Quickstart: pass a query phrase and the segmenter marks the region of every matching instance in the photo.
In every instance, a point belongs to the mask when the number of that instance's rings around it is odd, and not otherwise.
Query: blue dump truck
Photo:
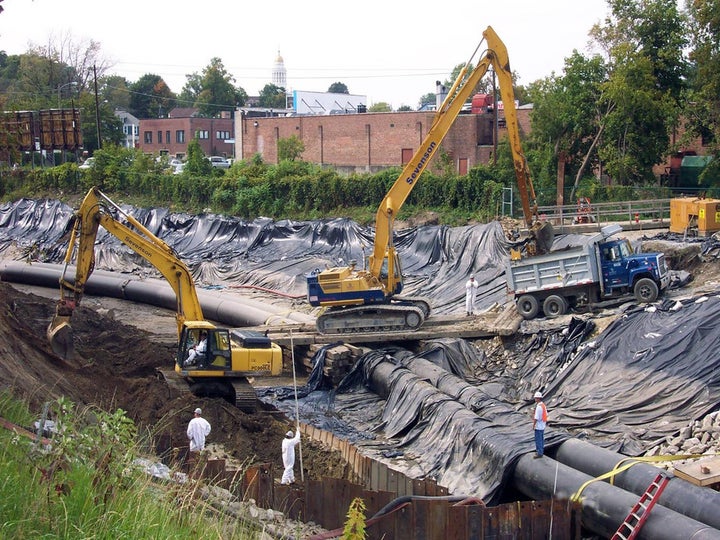
[[[526,319],[532,319],[543,313],[547,317],[554,318],[563,315],[570,309],[582,310],[611,305],[634,296],[637,301],[643,303],[653,303],[669,284],[670,276],[662,253],[635,253],[627,239],[610,239],[623,229],[618,225],[607,225],[596,235],[577,245],[568,245],[562,248],[555,248],[547,254],[507,261],[506,276],[508,289],[514,296],[518,312]]]

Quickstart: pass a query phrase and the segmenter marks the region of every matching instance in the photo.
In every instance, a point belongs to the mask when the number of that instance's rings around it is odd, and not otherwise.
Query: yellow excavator
[[[55,353],[66,359],[74,354],[72,329],[70,322],[73,311],[81,302],[86,284],[94,269],[95,261],[94,247],[99,225],[155,267],[163,276],[175,292],[177,303],[176,314],[178,341],[174,370],[159,370],[170,385],[183,389],[190,389],[195,395],[223,397],[243,410],[254,411],[257,404],[257,395],[246,378],[253,376],[276,376],[282,373],[282,349],[264,335],[238,329],[219,328],[205,320],[190,271],[170,246],[155,236],[136,219],[122,210],[97,188],[91,188],[71,221],[72,227],[60,282],[60,299],[57,304],[56,313],[46,332]],[[74,254],[76,254],[75,274],[71,280],[67,275]]]
[[[536,198],[528,167],[521,146],[509,60],[506,47],[490,26],[483,33],[483,39],[461,71],[435,115],[428,133],[411,159],[405,166],[379,206],[376,215],[374,247],[366,268],[360,269],[352,260],[349,266],[316,270],[307,275],[307,297],[310,305],[327,308],[317,319],[316,325],[319,332],[325,334],[360,332],[414,331],[420,327],[431,311],[428,299],[400,296],[403,289],[403,277],[399,258],[393,243],[393,225],[397,214],[432,158],[466,102],[482,78],[492,65],[498,78],[505,114],[506,123],[525,223],[529,234],[519,245],[529,256],[549,251],[554,235],[551,225],[538,219]],[[473,70],[471,63],[480,50],[484,41],[487,47]],[[516,249],[513,256],[521,251]]]

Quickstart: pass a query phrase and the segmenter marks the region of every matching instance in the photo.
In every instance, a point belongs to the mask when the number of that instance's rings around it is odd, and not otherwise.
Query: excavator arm
[[[154,235],[132,216],[127,214],[94,186],[86,195],[79,209],[73,216],[72,228],[60,281],[60,295],[55,316],[51,322],[47,333],[54,351],[65,359],[73,353],[72,330],[70,324],[71,313],[81,302],[87,282],[94,269],[95,263],[94,247],[99,227],[103,228],[154,266],[164,277],[175,292],[177,303],[176,318],[179,337],[185,320],[203,321],[203,316],[201,307],[189,269],[179,258],[171,247]],[[76,254],[75,275],[71,280],[67,275],[67,269]],[[133,228],[129,227],[114,217],[113,212],[121,215]]]
[[[426,135],[411,160],[407,163],[379,206],[376,215],[374,246],[366,269],[358,270],[354,265],[317,270],[308,275],[308,300],[311,305],[325,307],[326,311],[318,317],[316,325],[321,333],[369,332],[379,331],[405,331],[417,329],[429,314],[430,306],[428,299],[401,297],[403,279],[400,261],[393,243],[393,226],[398,213],[436,152],[468,99],[491,66],[499,77],[516,176],[525,222],[529,231],[529,237],[523,244],[529,253],[545,251],[552,242],[552,228],[538,219],[534,191],[526,161],[521,149],[518,123],[515,109],[511,71],[506,47],[490,26],[483,33],[483,39],[461,71],[435,115]],[[484,41],[487,46],[471,70],[472,62],[479,52]]]

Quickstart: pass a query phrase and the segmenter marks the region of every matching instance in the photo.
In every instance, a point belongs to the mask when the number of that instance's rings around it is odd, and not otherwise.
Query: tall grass
[[[134,466],[136,433],[131,421],[120,410],[111,414],[91,408],[79,408],[61,399],[51,405],[50,415],[60,428],[48,447],[6,429],[0,429],[0,538],[29,539],[174,539],[238,539],[255,538],[257,534],[252,525],[218,513],[199,496],[199,482],[188,482],[183,484],[157,481]],[[16,424],[30,428],[39,415],[33,415],[24,403],[6,391],[0,391],[0,410],[3,417]]]

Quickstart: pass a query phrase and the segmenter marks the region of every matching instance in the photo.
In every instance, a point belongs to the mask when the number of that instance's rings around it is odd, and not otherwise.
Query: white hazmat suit
[[[190,442],[189,445],[189,450],[192,452],[199,452],[204,450],[205,446],[205,440],[211,430],[209,422],[200,416],[199,409],[196,409],[194,418],[189,422],[187,430],[187,436]]]
[[[474,310],[474,306],[476,294],[478,287],[478,282],[474,278],[472,275],[466,283],[466,296],[465,300],[466,314],[469,315],[473,315]]]
[[[294,474],[295,454],[295,447],[300,441],[300,433],[298,429],[294,437],[292,431],[288,431],[282,442],[282,458],[284,467],[284,471],[281,480],[281,484],[292,484],[295,480]]]

